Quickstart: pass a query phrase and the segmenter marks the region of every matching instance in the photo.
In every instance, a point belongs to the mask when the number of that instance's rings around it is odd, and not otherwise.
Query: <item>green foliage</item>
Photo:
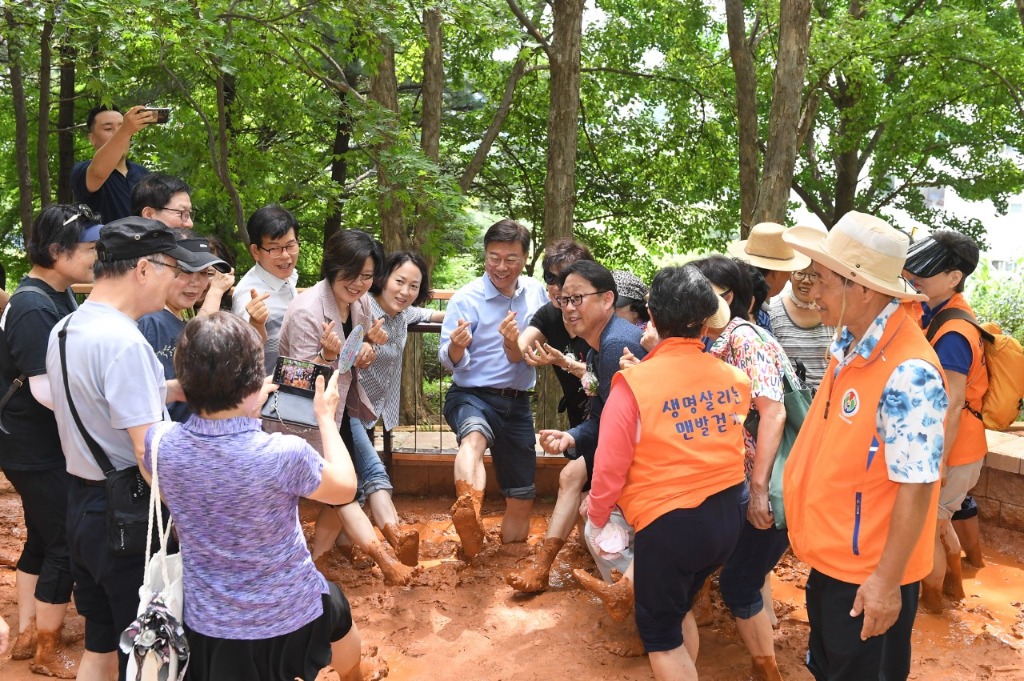
[[[1003,332],[1011,335],[1024,344],[1024,306],[1020,305],[1024,298],[1024,281],[1020,277],[992,271],[987,261],[983,260],[979,268],[968,278],[966,295],[979,320],[983,322],[993,322],[999,325]],[[1024,265],[1024,260],[1017,262],[1018,272]]]

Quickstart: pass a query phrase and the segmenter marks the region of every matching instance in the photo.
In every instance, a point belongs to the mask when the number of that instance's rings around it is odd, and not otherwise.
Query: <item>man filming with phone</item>
[[[123,114],[115,107],[111,108],[103,105],[91,109],[87,118],[88,138],[95,150],[92,160],[79,162],[72,168],[71,179],[73,194],[76,202],[84,203],[98,213],[103,221],[108,223],[131,215],[131,192],[136,183],[149,172],[144,166],[126,160],[132,137],[150,124],[166,122],[166,110],[151,109],[144,106],[134,106]]]

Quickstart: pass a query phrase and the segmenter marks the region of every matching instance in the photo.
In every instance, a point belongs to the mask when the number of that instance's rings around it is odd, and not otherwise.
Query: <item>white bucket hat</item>
[[[871,215],[853,211],[846,213],[827,234],[808,226],[794,226],[783,235],[783,239],[795,249],[840,275],[870,289],[904,300],[927,301],[927,296],[916,293],[901,276],[909,245],[909,238],[883,220]]]

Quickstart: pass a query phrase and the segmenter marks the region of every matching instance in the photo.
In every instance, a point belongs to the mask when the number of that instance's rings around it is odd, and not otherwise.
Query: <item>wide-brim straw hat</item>
[[[728,302],[721,296],[726,290],[712,283],[711,285],[716,295],[718,302],[718,308],[714,314],[704,320],[704,324],[710,328],[716,331],[723,329],[729,324],[732,318],[730,306]]]
[[[927,296],[915,292],[901,276],[909,245],[909,238],[883,220],[871,215],[853,211],[846,213],[826,234],[812,227],[796,226],[788,230],[783,237],[793,248],[840,275],[870,289],[904,300],[927,301]]]
[[[759,268],[776,271],[792,272],[802,270],[810,265],[810,259],[794,250],[782,237],[787,230],[782,224],[769,222],[762,222],[753,226],[747,239],[733,242],[727,248],[728,254]]]

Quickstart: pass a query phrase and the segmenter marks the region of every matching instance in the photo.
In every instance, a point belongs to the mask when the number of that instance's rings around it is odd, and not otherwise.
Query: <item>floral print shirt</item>
[[[898,483],[927,483],[939,480],[944,437],[944,420],[948,405],[948,398],[939,370],[924,360],[910,359],[897,366],[887,383],[877,410],[876,421],[878,432],[883,434],[889,479]],[[868,358],[878,343],[891,316],[899,306],[899,299],[894,299],[874,320],[862,338],[855,345],[853,336],[845,326],[831,345],[831,352],[837,361],[836,372],[858,355]]]
[[[710,354],[745,372],[751,382],[751,398],[765,397],[782,403],[784,395],[783,372],[788,371],[790,375],[794,374],[784,350],[770,333],[758,330],[751,323],[737,317],[732,319],[709,349]],[[744,428],[746,471],[748,478],[752,469],[756,444],[754,438]]]

